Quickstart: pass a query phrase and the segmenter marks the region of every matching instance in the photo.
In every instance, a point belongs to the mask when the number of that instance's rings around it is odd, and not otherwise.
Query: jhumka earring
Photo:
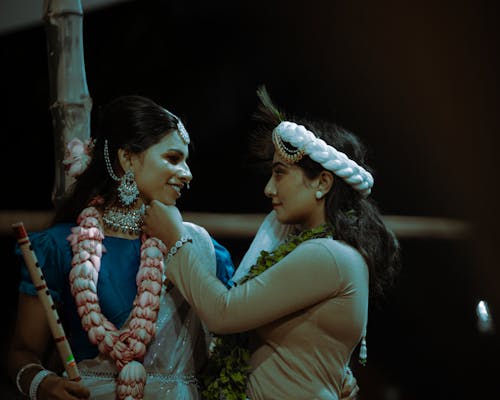
[[[128,170],[122,177],[120,180],[120,184],[118,187],[118,196],[121,203],[126,206],[129,206],[135,202],[138,198],[139,192],[135,179],[134,174],[132,170]]]
[[[132,170],[127,171],[120,179],[113,171],[109,155],[108,145],[108,141],[105,139],[104,148],[104,155],[106,167],[111,178],[116,181],[120,182],[118,189],[118,196],[121,203],[126,206],[129,206],[135,202],[138,198],[139,192],[135,179],[134,174]]]

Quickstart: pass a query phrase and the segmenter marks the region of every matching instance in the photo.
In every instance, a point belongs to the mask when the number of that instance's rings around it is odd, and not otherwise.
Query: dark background
[[[497,322],[500,308],[497,246],[500,215],[498,208],[498,84],[499,58],[496,38],[498,6],[487,1],[433,2],[256,0],[250,1],[131,1],[84,14],[85,63],[94,116],[100,105],[121,94],[145,94],[183,118],[195,144],[190,163],[195,178],[190,191],[179,204],[184,211],[265,213],[271,209],[262,192],[266,177],[249,170],[243,161],[257,101],[254,90],[265,83],[278,106],[302,116],[332,120],[359,135],[369,149],[368,160],[375,170],[374,198],[384,214],[446,217],[466,221],[473,229],[468,239],[401,239],[404,266],[397,286],[379,306],[371,308],[368,339],[369,363],[364,369],[353,365],[361,386],[361,400],[500,398],[496,363],[500,354],[497,335],[480,335],[476,328],[475,306],[480,299],[486,299]],[[2,144],[1,149],[2,192],[0,209],[50,210],[52,206],[53,148],[45,33],[41,25],[0,35]],[[5,286],[2,292],[6,338],[14,316],[18,274],[12,254],[13,238],[1,237]],[[218,238],[238,260],[249,241]],[[5,380],[5,397],[13,398],[9,386]],[[3,340],[2,355],[9,345]]]

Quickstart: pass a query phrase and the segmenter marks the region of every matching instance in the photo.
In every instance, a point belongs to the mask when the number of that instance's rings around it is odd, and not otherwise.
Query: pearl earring
[[[316,199],[318,200],[322,198],[323,194],[321,191],[317,191],[315,194]]]

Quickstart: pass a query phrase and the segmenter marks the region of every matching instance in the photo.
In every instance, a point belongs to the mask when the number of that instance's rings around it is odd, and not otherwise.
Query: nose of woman
[[[183,163],[180,167],[177,175],[182,182],[186,184],[190,184],[188,183],[191,182],[193,177],[189,167],[187,164],[188,163]]]
[[[266,197],[271,198],[275,196],[276,196],[276,190],[273,177],[271,177],[267,183],[264,189],[264,193]]]

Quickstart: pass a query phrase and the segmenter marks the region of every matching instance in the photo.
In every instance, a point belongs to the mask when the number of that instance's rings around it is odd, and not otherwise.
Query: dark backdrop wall
[[[402,240],[404,265],[399,284],[379,308],[372,307],[369,339],[370,363],[364,370],[355,367],[362,387],[362,399],[408,399],[475,398],[496,393],[494,357],[499,355],[498,337],[479,335],[475,325],[474,306],[481,297],[488,300],[494,317],[500,310],[497,246],[499,221],[497,164],[498,134],[498,50],[495,38],[497,6],[485,1],[409,3],[404,2],[261,0],[242,2],[222,0],[213,2],[152,0],[128,2],[84,14],[85,61],[89,90],[94,102],[93,117],[102,104],[121,94],[147,95],[183,117],[195,142],[190,162],[195,178],[191,190],[179,205],[186,211],[197,211],[265,213],[271,209],[262,192],[266,177],[248,169],[244,162],[258,85],[266,84],[276,103],[292,113],[335,121],[358,134],[369,148],[368,161],[376,169],[373,195],[384,214],[439,216],[462,219],[471,224],[474,232],[468,240]],[[42,25],[0,35],[2,144],[1,148],[2,193],[0,209],[50,210],[53,172],[53,145],[48,99],[48,78],[45,35]],[[18,278],[12,253],[13,239],[4,236],[1,247],[8,284],[2,296],[9,322],[15,314],[15,290]],[[220,238],[238,260],[248,242]]]

